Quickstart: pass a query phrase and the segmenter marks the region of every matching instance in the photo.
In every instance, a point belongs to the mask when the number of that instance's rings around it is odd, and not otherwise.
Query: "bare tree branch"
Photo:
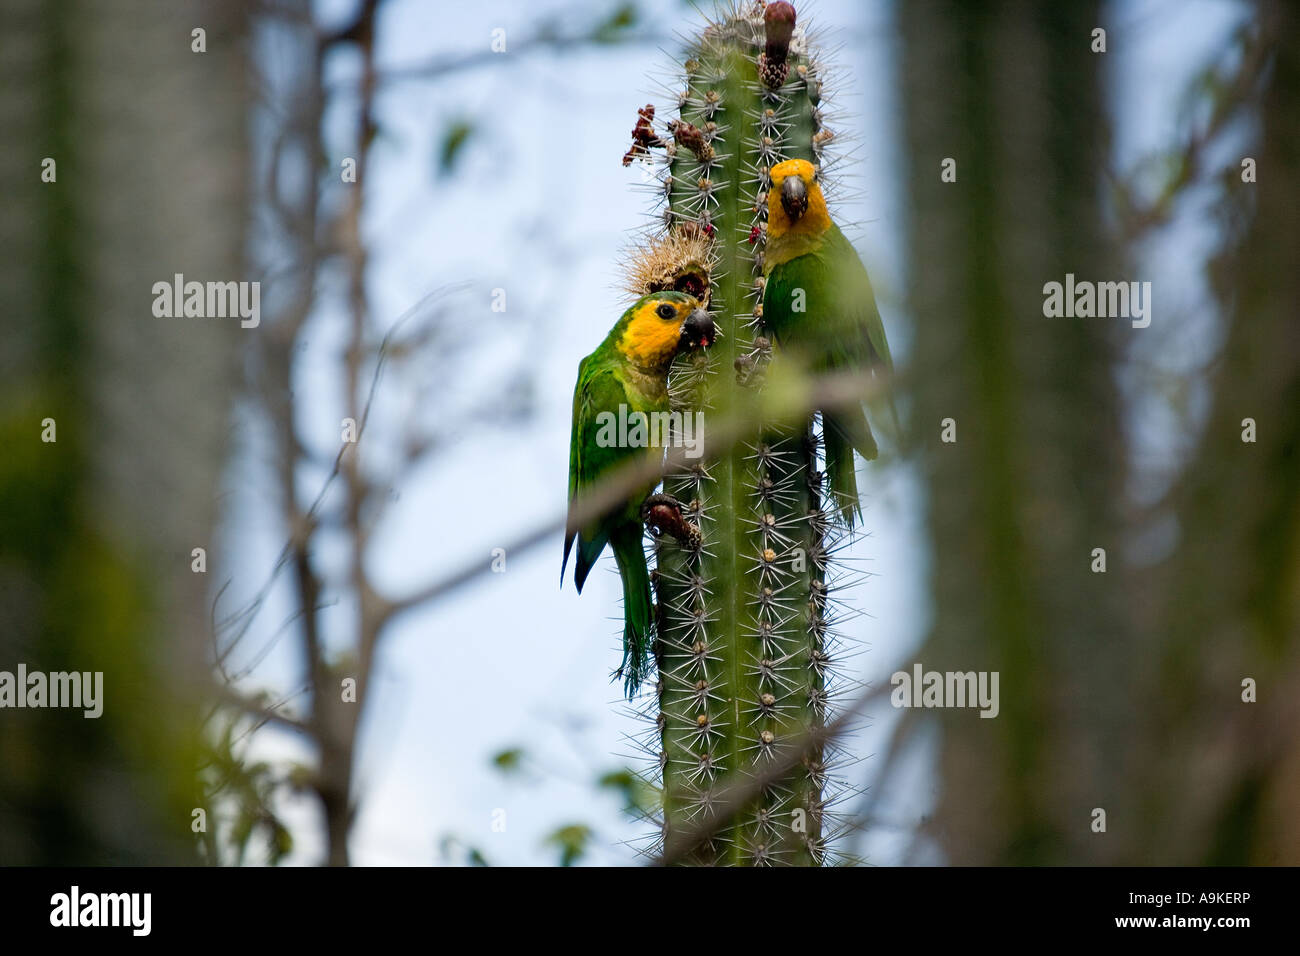
[[[801,395],[782,400],[780,407],[765,407],[763,414],[750,413],[729,418],[713,428],[707,455],[716,454],[756,435],[760,430],[800,421],[814,410],[846,407],[883,394],[889,386],[886,380],[855,373],[838,373],[813,380]],[[648,454],[644,460],[619,467],[577,500],[566,516],[556,516],[513,540],[505,549],[507,553],[517,555],[548,541],[560,530],[580,528],[625,501],[639,490],[669,474],[689,470],[696,462],[680,447],[671,447],[661,461]],[[488,571],[489,564],[481,559],[465,563],[460,569],[409,595],[386,601],[386,615],[394,615],[411,610],[453,591]]]

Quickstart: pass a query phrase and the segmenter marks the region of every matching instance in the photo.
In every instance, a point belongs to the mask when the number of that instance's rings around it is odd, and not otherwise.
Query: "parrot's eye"
[[[672,319],[676,317],[677,313],[675,308],[671,304],[663,303],[658,306],[656,310],[657,315],[664,319]]]

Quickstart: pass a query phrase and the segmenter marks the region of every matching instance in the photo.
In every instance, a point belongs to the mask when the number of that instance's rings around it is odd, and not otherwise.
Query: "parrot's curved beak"
[[[807,188],[802,179],[796,175],[790,175],[783,182],[781,188],[781,202],[783,210],[792,222],[797,221],[808,209],[808,193]]]
[[[696,308],[684,322],[681,329],[680,346],[691,349],[710,346],[715,336],[714,322],[706,311]]]

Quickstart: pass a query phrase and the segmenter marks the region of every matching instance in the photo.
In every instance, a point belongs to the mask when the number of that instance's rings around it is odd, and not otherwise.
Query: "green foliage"
[[[506,774],[513,774],[519,772],[522,768],[524,757],[524,752],[522,748],[512,748],[498,752],[491,760],[493,766],[499,771]]]
[[[463,150],[475,131],[475,125],[468,120],[458,119],[448,125],[441,138],[438,154],[438,172],[442,177],[453,173]]]
[[[465,844],[453,834],[447,834],[442,837],[439,844],[439,853],[445,863],[461,863],[468,866],[481,867],[487,867],[491,865],[484,854],[477,848],[471,845]]]
[[[601,23],[597,26],[592,35],[594,41],[600,43],[612,43],[619,42],[630,28],[634,27],[638,20],[638,11],[635,4],[628,2],[620,5]]]
[[[281,776],[273,765],[262,761],[250,761],[240,744],[247,741],[246,719],[235,717],[227,720],[204,755],[205,773],[208,789],[204,801],[209,831],[202,837],[210,863],[243,865],[256,837],[261,840],[269,865],[278,865],[293,849],[293,836],[274,810],[275,798],[282,788],[303,791],[310,785],[310,769],[300,765],[292,765],[285,776]],[[224,830],[224,843],[233,855],[227,858],[217,837],[218,815],[229,812],[230,817]]]
[[[557,847],[560,854],[560,865],[566,867],[574,865],[584,856],[592,838],[591,828],[581,824],[571,824],[559,828],[550,834],[545,841],[546,845]]]
[[[643,818],[657,810],[659,791],[640,776],[628,769],[624,769],[601,776],[598,781],[598,787],[618,792],[624,800],[624,811],[632,817]]]

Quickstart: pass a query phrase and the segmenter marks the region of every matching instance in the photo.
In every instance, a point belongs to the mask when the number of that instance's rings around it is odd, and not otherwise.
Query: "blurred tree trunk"
[[[1293,4],[1267,3],[1258,7],[1259,42],[1270,45],[1274,57],[1260,101],[1252,105],[1259,131],[1247,153],[1258,162],[1258,183],[1242,183],[1240,167],[1231,162],[1223,178],[1222,223],[1227,233],[1225,248],[1210,269],[1225,328],[1225,343],[1211,376],[1212,404],[1200,443],[1170,502],[1180,537],[1175,554],[1157,574],[1162,596],[1151,629],[1163,639],[1154,679],[1144,697],[1154,709],[1148,761],[1140,778],[1147,799],[1144,829],[1148,858],[1179,864],[1300,864],[1300,579],[1300,124],[1300,15]],[[1244,678],[1257,682],[1258,703],[1242,702]],[[1243,419],[1256,422],[1256,442],[1243,442]]]
[[[1124,459],[1113,365],[1120,336],[1133,334],[1125,319],[1045,318],[1043,285],[1048,281],[1131,279],[1104,239],[1098,198],[1110,134],[1099,81],[1106,55],[1090,52],[1090,32],[1099,22],[1097,3],[989,5],[926,2],[901,4],[903,121],[909,155],[911,311],[915,319],[913,431],[920,445],[928,494],[934,624],[931,636],[917,658],[927,670],[1000,672],[1000,715],[982,720],[975,710],[941,710],[940,795],[932,832],[950,862],[961,864],[1096,863],[1110,861],[1132,836],[1123,791],[1126,733],[1133,713],[1119,548]],[[1106,808],[1110,835],[1091,832],[1092,810]],[[1092,573],[1093,548],[1106,549],[1108,572]],[[941,421],[952,418],[956,426],[956,443],[940,442]],[[943,159],[956,160],[956,183],[940,180]]]
[[[47,3],[42,0],[5,0],[0,45],[0,127],[6,140],[0,164],[6,194],[0,274],[0,443],[0,669],[103,671],[103,716],[86,720],[78,710],[0,710],[0,864],[185,862],[195,858],[190,808],[198,806],[192,690],[204,679],[210,578],[191,571],[191,549],[214,551],[213,532],[240,336],[257,334],[234,319],[155,318],[152,285],[181,273],[198,282],[244,280],[242,254],[246,217],[246,11],[243,3]],[[206,29],[206,53],[191,52],[191,30]],[[57,443],[42,443],[42,419],[56,421]],[[42,159],[55,160],[56,182],[42,182]]]
[[[1295,732],[1300,715],[1300,242],[1300,23],[1289,5],[1263,4],[1252,27],[1273,58],[1260,91],[1247,84],[1244,103],[1258,122],[1249,154],[1258,161],[1259,183],[1245,183],[1232,163],[1220,181],[1223,251],[1210,266],[1225,342],[1209,378],[1210,409],[1193,452],[1168,498],[1141,516],[1127,510],[1124,482],[1132,472],[1122,442],[1114,374],[1115,347],[1134,331],[1125,319],[1044,319],[1043,284],[1073,272],[1078,279],[1136,279],[1107,248],[1101,215],[1108,128],[1100,93],[1105,56],[1090,52],[1090,32],[1101,23],[1095,4],[1037,10],[1007,4],[995,12],[929,3],[902,6],[906,142],[910,148],[916,429],[924,438],[936,614],[933,632],[919,657],[928,670],[999,670],[1002,713],[984,722],[968,711],[941,711],[940,799],[932,831],[948,860],[958,863],[1293,864],[1300,859],[1300,752]],[[1159,525],[1177,529],[1171,554],[1152,567],[1125,566],[1122,544]],[[937,441],[942,418],[957,422],[956,444]],[[957,183],[940,182],[940,160],[957,159]],[[1107,573],[1091,573],[1092,548],[1107,549]],[[1106,811],[1106,833],[1091,832],[1093,808]],[[1257,682],[1258,703],[1241,700],[1246,678]],[[1242,441],[1246,418],[1256,421],[1256,441]]]

